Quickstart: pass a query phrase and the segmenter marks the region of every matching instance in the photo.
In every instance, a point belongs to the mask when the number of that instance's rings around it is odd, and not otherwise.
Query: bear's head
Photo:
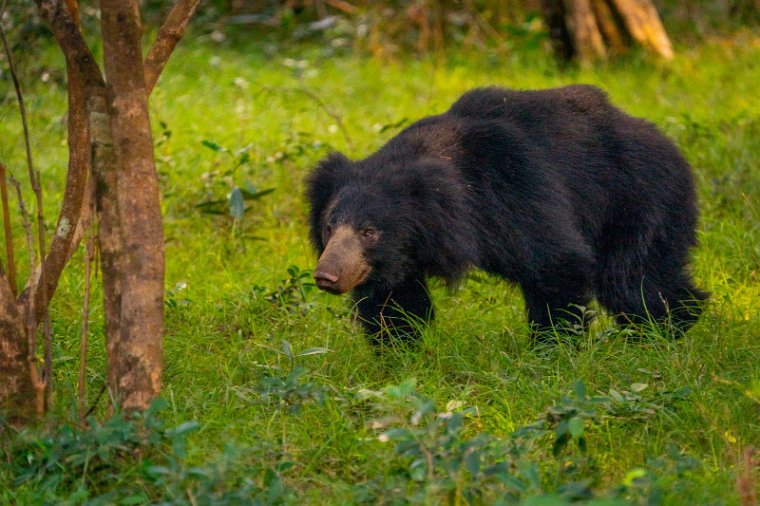
[[[389,290],[411,276],[437,275],[453,282],[474,262],[475,243],[467,205],[467,187],[459,179],[459,173],[453,170],[445,160],[422,158],[412,160],[374,156],[358,162],[351,161],[341,154],[333,153],[320,163],[306,180],[306,196],[310,206],[310,229],[311,239],[320,256],[314,274],[316,283],[319,288],[335,294],[345,293],[369,284]]]

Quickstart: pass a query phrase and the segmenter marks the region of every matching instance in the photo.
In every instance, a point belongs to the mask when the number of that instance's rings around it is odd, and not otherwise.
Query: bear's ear
[[[351,167],[351,161],[341,153],[335,152],[330,154],[318,164],[314,170],[308,175],[305,181],[305,196],[310,206],[309,221],[311,241],[320,253],[325,249],[322,238],[322,219],[324,211],[335,194],[345,183]]]

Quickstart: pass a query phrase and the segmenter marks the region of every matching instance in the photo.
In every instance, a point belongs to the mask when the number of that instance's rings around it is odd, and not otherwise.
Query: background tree
[[[655,7],[650,0],[542,0],[541,4],[545,21],[548,27],[551,42],[556,54],[564,60],[575,59],[584,62],[605,58],[610,54],[619,54],[625,52],[633,42],[637,43],[665,59],[670,60],[673,56],[672,46],[658,15]]]

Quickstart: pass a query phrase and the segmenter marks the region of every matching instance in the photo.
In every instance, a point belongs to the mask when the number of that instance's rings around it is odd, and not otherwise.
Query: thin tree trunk
[[[117,203],[118,222],[111,224],[112,230],[120,235],[122,250],[117,261],[122,267],[115,272],[103,272],[104,276],[114,276],[120,283],[120,314],[118,334],[108,335],[109,377],[113,393],[123,409],[146,409],[159,392],[162,367],[164,254],[162,223],[157,173],[155,167],[152,136],[149,118],[141,45],[142,31],[137,0],[100,0],[101,9],[105,72],[109,90],[112,134],[117,173],[115,188],[108,188]],[[107,216],[101,216],[102,227]]]

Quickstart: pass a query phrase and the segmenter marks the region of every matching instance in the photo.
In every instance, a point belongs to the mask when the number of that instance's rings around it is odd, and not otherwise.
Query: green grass
[[[478,409],[468,416],[463,439],[486,433],[502,439],[539,418],[581,379],[590,395],[629,390],[634,383],[647,384],[641,405],[652,409],[641,415],[613,413],[585,424],[586,454],[573,449],[553,458],[550,439],[536,444],[524,459],[540,463],[545,491],[554,491],[562,480],[584,480],[603,495],[640,467],[652,473],[666,504],[739,504],[736,482],[744,447],[760,445],[760,105],[756,96],[760,73],[760,44],[752,33],[678,49],[678,59],[668,66],[633,57],[604,67],[560,72],[544,54],[467,53],[429,59],[380,62],[309,46],[272,53],[254,43],[234,49],[189,39],[181,44],[151,98],[157,165],[162,183],[167,262],[166,290],[187,286],[167,297],[163,417],[170,426],[194,419],[200,426],[186,443],[189,463],[219,460],[226,443],[241,449],[269,448],[246,456],[240,465],[294,463],[281,473],[293,503],[355,504],[378,482],[381,491],[369,501],[393,500],[392,481],[406,477],[400,493],[423,503],[437,503],[455,497],[413,481],[404,471],[409,462],[394,452],[393,444],[381,442],[371,424],[381,413],[354,398],[361,389],[377,390],[416,377],[416,390],[443,410],[450,400]],[[591,83],[606,89],[614,103],[633,114],[651,119],[677,142],[695,169],[702,215],[693,266],[697,285],[713,292],[710,304],[699,324],[683,339],[672,343],[650,333],[635,341],[614,334],[607,316],[599,319],[577,349],[562,346],[548,353],[531,352],[519,290],[477,272],[454,292],[434,281],[432,291],[438,317],[417,348],[374,352],[351,319],[349,301],[311,290],[301,300],[302,281],[287,282],[289,265],[308,271],[316,261],[307,239],[301,181],[312,165],[332,148],[358,158],[379,147],[400,129],[383,127],[445,110],[462,92],[474,86],[494,84],[518,88],[540,88],[578,82]],[[62,169],[66,162],[63,88],[53,79],[45,83],[36,78],[49,65],[62,67],[54,50],[21,60],[37,164],[45,181],[49,221],[62,192]],[[55,334],[56,404],[53,416],[62,421],[73,417],[82,289],[81,258],[77,256],[65,274],[52,307]],[[306,403],[299,412],[288,414],[257,395],[262,376],[286,374],[291,362],[281,351],[283,339],[297,352],[319,346],[331,352],[296,358],[310,382],[327,388],[325,403]],[[201,213],[196,205],[225,196],[233,186],[248,183],[275,191],[252,203],[241,222]],[[0,103],[0,157],[18,177],[23,174],[23,147],[12,94],[7,92]],[[88,375],[90,392],[98,391],[106,376],[101,307],[94,310]],[[676,464],[655,465],[653,460],[674,453],[698,462],[690,471],[679,471]],[[666,409],[658,406],[661,396],[687,386],[692,392]],[[134,477],[126,472],[100,490],[116,490]],[[570,457],[587,459],[574,478],[567,466]],[[266,296],[280,287],[286,295],[273,301]],[[321,97],[324,107],[302,92],[303,88]],[[202,141],[225,147],[229,152],[210,150]],[[399,417],[395,424],[412,430],[415,426]],[[33,503],[34,486],[21,487]],[[250,154],[238,167],[238,149]]]

